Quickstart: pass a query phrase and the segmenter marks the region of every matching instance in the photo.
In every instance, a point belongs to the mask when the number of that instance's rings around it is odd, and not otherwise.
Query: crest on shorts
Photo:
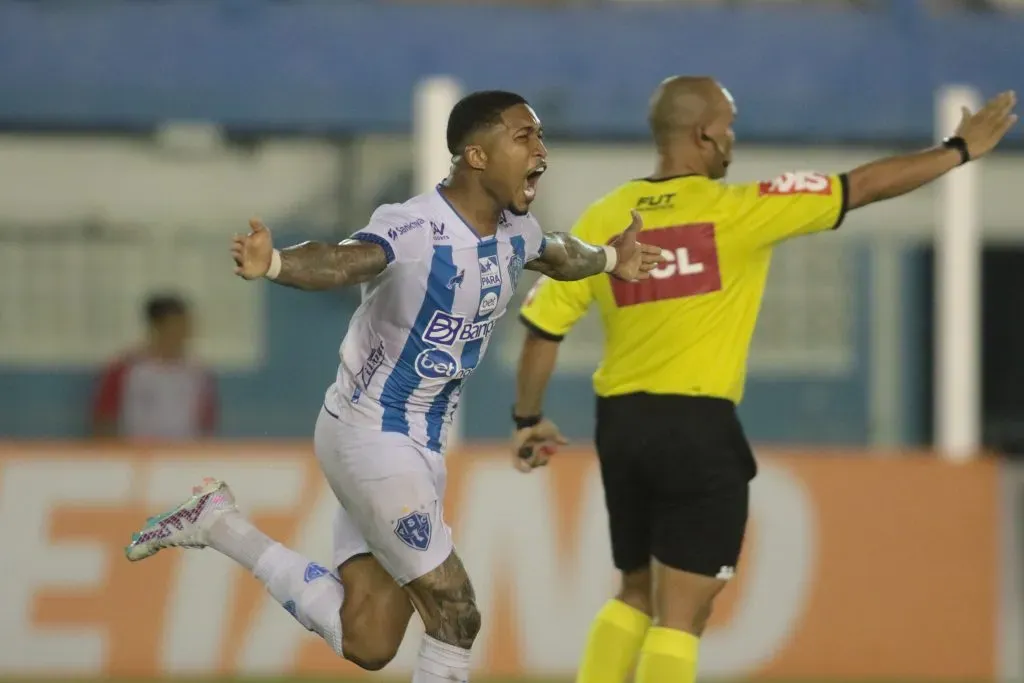
[[[431,523],[428,515],[417,511],[398,519],[394,531],[400,540],[411,548],[420,551],[424,551],[429,547],[431,536]]]

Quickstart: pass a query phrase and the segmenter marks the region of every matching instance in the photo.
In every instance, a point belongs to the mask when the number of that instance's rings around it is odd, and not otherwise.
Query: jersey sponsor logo
[[[825,175],[815,172],[804,171],[800,172],[790,172],[784,173],[770,181],[759,182],[759,196],[774,195],[808,194],[831,195],[832,191],[830,179]]]
[[[415,359],[415,370],[420,377],[427,379],[451,379],[456,377],[460,371],[459,362],[449,353],[441,349],[430,348],[421,352]]]
[[[414,550],[425,551],[429,546],[431,538],[431,522],[428,515],[418,511],[409,514],[397,520],[394,532],[401,541]]]
[[[452,315],[441,311],[436,311],[430,320],[421,338],[426,342],[442,346],[451,346],[458,342],[468,342],[480,340],[490,335],[497,321],[496,319],[477,322],[466,321],[464,317]]]
[[[480,269],[481,289],[486,289],[500,287],[502,283],[501,271],[499,265],[499,261],[497,256],[486,256],[478,259]]]
[[[461,287],[464,281],[465,275],[465,269],[460,269],[456,275],[449,279],[447,286],[448,290],[453,290],[457,287]]]
[[[429,221],[432,229],[432,234],[435,241],[441,241],[448,240],[449,236],[445,234],[445,223],[437,223],[433,221]]]
[[[632,283],[612,278],[611,284],[617,307],[623,307],[652,302],[700,295],[720,291],[722,287],[714,223],[682,225],[644,231],[644,242],[660,247],[666,263],[651,271],[650,279]]]
[[[436,311],[431,318],[422,336],[422,340],[432,343],[444,346],[451,346],[456,342],[458,333],[464,321],[462,317],[450,315],[441,311]]]
[[[359,373],[360,379],[364,387],[368,387],[374,375],[383,363],[384,357],[384,345],[383,341],[379,341],[371,351]]]
[[[427,222],[423,219],[417,219],[415,220],[400,226],[390,228],[387,233],[389,238],[393,241],[397,239],[400,236],[416,228],[420,227]]]
[[[497,307],[499,298],[497,293],[493,292],[487,292],[482,298],[480,302],[477,315],[482,316],[487,315],[494,311]]]
[[[641,211],[649,210],[668,209],[674,206],[672,199],[676,196],[676,193],[667,193],[662,195],[640,197],[637,202],[636,208]]]

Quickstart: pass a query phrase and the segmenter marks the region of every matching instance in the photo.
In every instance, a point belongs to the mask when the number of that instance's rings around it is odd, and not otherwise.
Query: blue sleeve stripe
[[[543,253],[546,247],[546,235],[542,235],[542,239],[538,248],[536,255],[530,260],[534,260],[540,257]]]
[[[362,241],[379,245],[385,251],[387,263],[390,265],[395,259],[395,254],[392,245],[384,238],[373,233],[363,232],[357,232],[350,236],[351,239]]]

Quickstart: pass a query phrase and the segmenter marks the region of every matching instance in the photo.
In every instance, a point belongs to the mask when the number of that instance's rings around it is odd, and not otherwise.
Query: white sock
[[[321,636],[338,656],[343,656],[340,614],[344,593],[340,580],[328,570],[269,538],[241,514],[232,512],[220,516],[210,527],[209,540],[211,547],[234,560],[251,572],[265,585],[271,596],[289,612],[303,627]]]
[[[232,559],[251,572],[264,552],[276,543],[256,527],[239,511],[221,513],[209,528],[209,542],[211,547]]]
[[[321,636],[339,657],[343,657],[340,611],[345,593],[338,577],[322,566],[279,544],[275,543],[262,554],[253,573],[266,587],[271,596],[278,602],[306,629]]]
[[[470,657],[471,651],[444,643],[424,634],[419,652],[416,671],[413,676],[412,683],[467,683],[469,679]]]

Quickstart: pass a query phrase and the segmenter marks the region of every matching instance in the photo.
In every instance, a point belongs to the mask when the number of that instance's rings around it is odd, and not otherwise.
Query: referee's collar
[[[635,182],[662,183],[689,177],[707,177],[700,174],[694,173],[689,173],[685,174],[675,175],[661,178],[657,178],[647,177],[634,179]]]

